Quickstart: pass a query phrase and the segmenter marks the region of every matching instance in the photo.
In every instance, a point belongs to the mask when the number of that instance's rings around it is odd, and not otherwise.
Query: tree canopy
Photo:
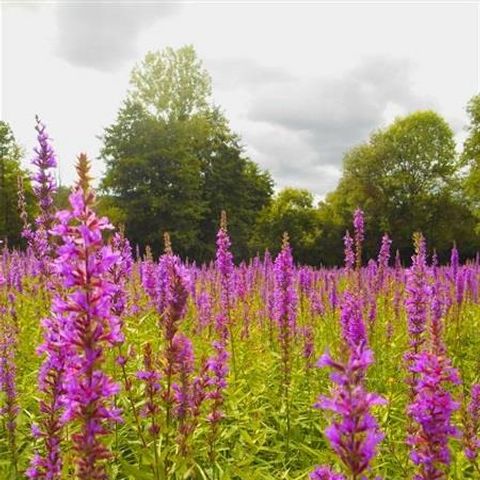
[[[239,139],[230,129],[228,122],[220,110],[211,100],[211,80],[192,48],[188,46],[177,50],[167,49],[161,52],[150,52],[132,72],[131,89],[118,114],[116,122],[105,130],[102,157],[106,160],[107,169],[103,184],[111,208],[115,207],[124,213],[126,233],[134,242],[144,246],[148,244],[158,253],[162,248],[164,232],[169,230],[177,252],[198,260],[205,260],[213,256],[215,235],[221,210],[226,210],[231,220],[229,224],[237,255],[244,257],[248,254],[246,247],[249,234],[258,213],[269,200],[272,193],[272,181],[270,175],[262,170],[245,155]]]
[[[372,132],[364,142],[351,148],[344,155],[341,177],[336,188],[316,205],[310,191],[290,186],[274,193],[274,184],[269,172],[261,169],[246,153],[240,137],[232,130],[222,109],[212,101],[212,79],[191,45],[180,48],[149,52],[132,70],[129,89],[114,122],[104,130],[101,157],[107,167],[96,206],[115,223],[124,225],[126,236],[142,249],[148,244],[157,255],[162,252],[164,232],[169,232],[176,252],[199,262],[211,260],[215,253],[215,238],[221,212],[226,211],[236,262],[263,251],[278,252],[284,231],[288,232],[296,261],[300,263],[338,265],[343,262],[343,236],[350,227],[353,211],[359,207],[365,212],[366,222],[365,256],[376,256],[382,234],[388,232],[404,261],[412,255],[412,235],[419,230],[427,238],[429,247],[436,250],[441,260],[446,260],[454,241],[466,257],[476,255],[480,233],[480,95],[473,97],[467,105],[469,122],[462,152],[458,153],[452,129],[442,117],[433,111],[418,111],[395,119],[391,124]],[[10,243],[19,243],[21,226],[17,210],[17,177],[27,175],[20,165],[21,153],[9,125],[0,121],[0,237],[7,237]],[[57,196],[57,207],[66,204],[69,188],[62,188]],[[31,209],[31,187],[25,177],[28,204]]]
[[[367,142],[353,148],[345,155],[343,173],[336,190],[327,196],[326,201],[321,208],[327,208],[335,212],[333,219],[336,223],[347,227],[354,209],[358,206],[365,210],[370,233],[367,243],[371,255],[377,247],[377,240],[384,231],[389,232],[403,255],[407,256],[411,250],[413,232],[421,231],[429,240],[432,247],[441,250],[447,250],[454,240],[471,240],[472,215],[459,196],[460,185],[459,170],[460,162],[455,150],[455,144],[452,130],[442,117],[431,111],[420,111],[395,120],[391,125],[372,134]],[[452,221],[454,217],[463,221]]]
[[[18,180],[21,176],[24,185],[27,204],[30,214],[33,209],[33,205],[31,188],[27,172],[21,166],[22,151],[16,141],[10,125],[4,121],[0,121],[0,239],[8,241],[9,245],[16,245],[20,242],[21,238],[20,234],[22,229],[22,225],[17,206],[18,202]]]

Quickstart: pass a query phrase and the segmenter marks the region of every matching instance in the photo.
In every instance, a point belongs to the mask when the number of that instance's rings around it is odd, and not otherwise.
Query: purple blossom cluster
[[[470,401],[468,405],[466,414],[464,436],[463,435],[465,455],[470,462],[476,463],[480,448],[480,384],[475,384],[471,386]]]
[[[103,243],[102,231],[112,229],[106,218],[97,218],[92,208],[94,196],[91,191],[78,187],[70,196],[71,210],[57,213],[57,225],[51,231],[62,239],[55,266],[68,295],[64,298],[58,298],[55,306],[57,314],[63,316],[62,345],[66,360],[63,382],[62,402],[64,406],[62,421],[78,425],[79,429],[72,437],[76,460],[77,476],[81,479],[95,479],[105,478],[105,460],[111,456],[101,438],[109,433],[109,424],[121,421],[119,410],[113,406],[112,399],[120,388],[104,371],[105,349],[121,344],[123,340],[120,321],[112,312],[112,298],[116,290],[110,279],[109,271],[120,257]]]
[[[282,248],[275,261],[274,268],[274,313],[279,333],[279,340],[282,358],[284,388],[287,389],[290,382],[291,356],[291,349],[296,330],[297,301],[297,293],[295,288],[294,275],[294,266],[292,252],[291,248],[288,242],[288,236],[284,235]]]
[[[430,352],[422,352],[415,355],[409,370],[417,376],[414,386],[415,400],[409,405],[408,414],[415,423],[414,430],[408,437],[407,442],[412,448],[410,456],[414,464],[418,466],[418,470],[415,476],[415,480],[446,479],[446,467],[450,464],[451,458],[449,443],[450,438],[458,436],[459,432],[452,422],[452,415],[459,408],[459,404],[453,400],[452,394],[446,389],[449,384],[455,385],[460,383],[458,372],[453,368],[448,360]]]
[[[416,238],[416,250],[415,254],[412,258],[412,265],[407,271],[405,308],[407,313],[408,323],[408,330],[410,337],[410,344],[412,355],[419,352],[424,342],[423,335],[425,331],[427,323],[427,314],[430,292],[427,276],[426,253],[426,249],[425,242],[422,236]]]
[[[335,416],[333,421],[326,430],[325,434],[332,448],[339,457],[353,478],[359,478],[369,468],[370,464],[376,453],[376,448],[384,436],[380,431],[376,420],[371,413],[372,407],[385,404],[385,400],[377,394],[366,391],[364,382],[367,369],[373,362],[373,353],[363,343],[361,343],[352,350],[346,363],[334,361],[329,354],[324,354],[316,365],[320,367],[328,367],[332,369],[331,379],[335,386],[330,396],[320,396],[315,405],[316,408],[331,411]]]

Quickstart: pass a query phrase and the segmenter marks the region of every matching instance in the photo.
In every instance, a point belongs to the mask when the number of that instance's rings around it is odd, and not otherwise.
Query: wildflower
[[[312,472],[311,472],[309,476],[310,480],[346,480],[344,476],[340,474],[334,473],[329,467],[323,466],[319,466]]]
[[[151,345],[148,341],[144,346],[143,351],[143,360],[144,368],[136,374],[137,378],[145,383],[145,394],[146,400],[141,411],[141,415],[149,420],[150,424],[148,429],[151,435],[156,438],[160,431],[158,416],[160,412],[160,409],[158,401],[158,395],[161,389],[160,381],[161,375],[155,367],[155,362]]]
[[[415,375],[414,394],[414,401],[408,406],[408,414],[415,423],[415,428],[407,438],[407,442],[412,448],[410,457],[414,464],[419,467],[415,479],[421,480],[442,479],[446,478],[445,468],[450,464],[451,458],[448,442],[451,437],[456,437],[459,433],[452,423],[452,415],[459,407],[458,403],[454,401],[451,394],[445,387],[449,384],[458,384],[460,380],[457,371],[453,368],[448,360],[430,352],[423,352],[415,355],[409,370]]]
[[[37,450],[28,470],[29,478],[37,479],[42,478],[54,480],[61,478],[62,466],[61,448],[63,424],[61,419],[64,407],[63,398],[65,393],[64,382],[66,361],[68,352],[63,340],[66,320],[62,312],[63,302],[58,292],[53,301],[51,315],[42,321],[43,335],[43,342],[38,349],[38,354],[44,356],[43,362],[38,375],[39,390],[42,396],[39,401],[40,413],[39,425],[35,426],[34,436],[45,444],[43,454]]]
[[[382,289],[384,285],[386,270],[387,272],[390,256],[390,249],[392,241],[387,234],[383,234],[381,246],[378,257],[377,285],[376,286],[378,291]]]
[[[344,244],[345,267],[346,272],[352,271],[355,264],[355,255],[353,249],[353,240],[348,230],[347,230],[344,237],[343,236]]]
[[[476,462],[480,448],[480,384],[474,384],[471,388],[470,401],[467,410],[467,415],[465,429],[463,438],[464,442],[464,448],[465,454],[469,461]]]
[[[412,258],[412,266],[407,270],[406,289],[406,296],[405,305],[408,321],[408,330],[410,337],[410,343],[411,351],[414,355],[419,352],[421,346],[424,342],[423,335],[426,327],[427,315],[427,310],[430,291],[427,281],[427,277],[425,247],[425,242],[422,236],[418,235],[415,241],[415,254]]]
[[[230,315],[233,299],[233,257],[230,251],[231,243],[227,230],[226,212],[222,212],[220,229],[217,234],[217,238],[216,242],[217,248],[215,265],[220,277],[220,311],[217,317],[217,329],[221,338],[226,338],[231,319]]]
[[[39,146],[35,148],[35,156],[31,163],[38,168],[37,172],[33,176],[34,183],[33,190],[39,202],[40,210],[40,214],[37,220],[37,227],[43,229],[48,235],[54,223],[55,219],[53,209],[54,195],[56,192],[56,181],[51,169],[56,168],[57,164],[55,154],[50,142],[45,126],[37,116],[36,123],[37,138]]]
[[[362,254],[361,256],[362,248],[362,244],[364,240],[365,234],[364,212],[361,209],[357,208],[354,213],[353,221],[354,229],[355,248],[356,256],[356,265],[359,270],[362,264]]]
[[[227,387],[228,363],[228,353],[225,348],[225,344],[221,341],[216,341],[212,343],[216,353],[207,360],[207,365],[208,377],[206,384],[208,391],[206,398],[211,401],[211,408],[206,420],[210,423],[209,446],[209,453],[210,461],[214,461],[216,457],[216,444],[219,434],[219,424],[224,416],[223,408],[224,398],[224,391]]]
[[[343,462],[352,476],[356,478],[368,469],[376,453],[376,447],[383,438],[376,420],[371,413],[371,407],[384,404],[385,400],[377,394],[366,391],[364,382],[367,369],[373,362],[373,352],[362,342],[351,350],[347,363],[335,362],[328,353],[324,354],[316,365],[320,367],[330,367],[333,371],[330,377],[335,386],[330,396],[320,396],[314,407],[329,410],[334,413],[334,422],[326,429],[325,434],[332,448]]]
[[[57,303],[57,310],[64,315],[66,320],[62,334],[65,347],[69,352],[64,381],[64,397],[65,409],[62,420],[79,424],[80,430],[71,436],[76,456],[76,472],[79,479],[96,479],[105,478],[105,461],[111,455],[100,438],[108,434],[110,422],[120,422],[120,413],[112,404],[112,398],[118,391],[118,387],[104,371],[105,350],[123,342],[119,319],[111,313],[112,301],[115,287],[109,279],[109,271],[119,258],[109,247],[103,246],[102,231],[112,229],[106,218],[98,218],[92,209],[95,197],[89,186],[89,163],[85,155],[80,155],[77,165],[79,180],[75,190],[69,197],[72,210],[59,212],[57,216],[58,222],[52,232],[61,237],[63,243],[58,249],[58,258],[54,264],[67,292],[66,300]]]
[[[344,341],[351,349],[355,349],[359,345],[367,342],[367,337],[362,315],[362,307],[359,295],[354,295],[347,291],[345,293],[341,308],[341,318],[342,336]]]
[[[291,248],[288,242],[288,235],[284,233],[282,249],[276,258],[274,268],[275,282],[274,287],[275,317],[279,330],[279,338],[281,350],[283,370],[283,379],[284,393],[288,390],[288,386],[290,382],[291,357],[291,344],[293,340],[296,328],[296,317],[297,297],[294,284],[294,266]]]
[[[17,448],[16,439],[17,417],[20,410],[18,403],[16,383],[17,373],[15,357],[16,355],[18,330],[12,319],[8,317],[7,309],[0,305],[0,392],[2,395],[2,404],[0,410],[0,414],[3,418],[6,431],[6,437],[11,462],[12,472],[17,474]]]

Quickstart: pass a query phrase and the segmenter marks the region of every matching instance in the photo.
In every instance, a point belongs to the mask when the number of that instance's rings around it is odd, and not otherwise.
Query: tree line
[[[171,48],[149,53],[132,70],[129,89],[114,122],[103,131],[101,155],[107,171],[101,180],[98,209],[115,223],[124,225],[127,237],[142,250],[149,244],[155,254],[161,253],[164,232],[169,231],[177,253],[200,262],[212,260],[215,249],[215,238],[221,211],[227,211],[234,253],[237,262],[268,248],[273,254],[279,250],[282,233],[287,230],[298,263],[337,265],[343,262],[343,237],[351,221],[352,212],[358,207],[364,210],[368,227],[366,234],[366,256],[376,256],[381,236],[387,231],[405,261],[412,254],[412,234],[420,230],[441,259],[446,259],[454,241],[466,257],[474,256],[479,247],[480,219],[480,95],[473,97],[467,105],[468,118],[467,137],[459,153],[456,147],[453,131],[446,121],[435,111],[418,111],[396,119],[389,125],[374,131],[364,143],[354,146],[344,154],[342,174],[336,189],[315,205],[313,194],[304,189],[289,187],[276,192],[271,174],[260,168],[246,153],[240,137],[232,130],[222,109],[212,101],[212,80],[191,45],[176,50]],[[17,177],[23,176],[30,213],[35,215],[27,172],[20,165],[22,153],[8,124],[0,121],[0,237],[6,237],[11,245],[21,244],[21,223],[15,206]],[[57,194],[57,207],[64,207],[69,188],[63,186]]]

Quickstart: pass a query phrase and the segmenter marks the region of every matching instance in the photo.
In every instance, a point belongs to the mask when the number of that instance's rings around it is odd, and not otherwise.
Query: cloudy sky
[[[251,158],[270,170],[279,188],[288,185],[308,188],[320,198],[335,186],[339,176],[343,152],[367,138],[372,130],[385,125],[397,115],[424,108],[434,108],[449,121],[461,142],[466,121],[465,104],[479,89],[479,5],[473,2],[297,2],[271,1],[175,2],[86,0],[28,1],[1,0],[1,117],[10,123],[28,158],[34,143],[34,116],[38,113],[47,124],[59,156],[61,181],[68,184],[74,177],[73,164],[77,154],[84,150],[94,159],[98,154],[102,129],[113,121],[127,89],[131,68],[149,50],[193,44],[212,76],[214,101],[223,107],[233,129],[240,134]],[[96,175],[101,175],[103,166],[100,160],[94,161]]]

